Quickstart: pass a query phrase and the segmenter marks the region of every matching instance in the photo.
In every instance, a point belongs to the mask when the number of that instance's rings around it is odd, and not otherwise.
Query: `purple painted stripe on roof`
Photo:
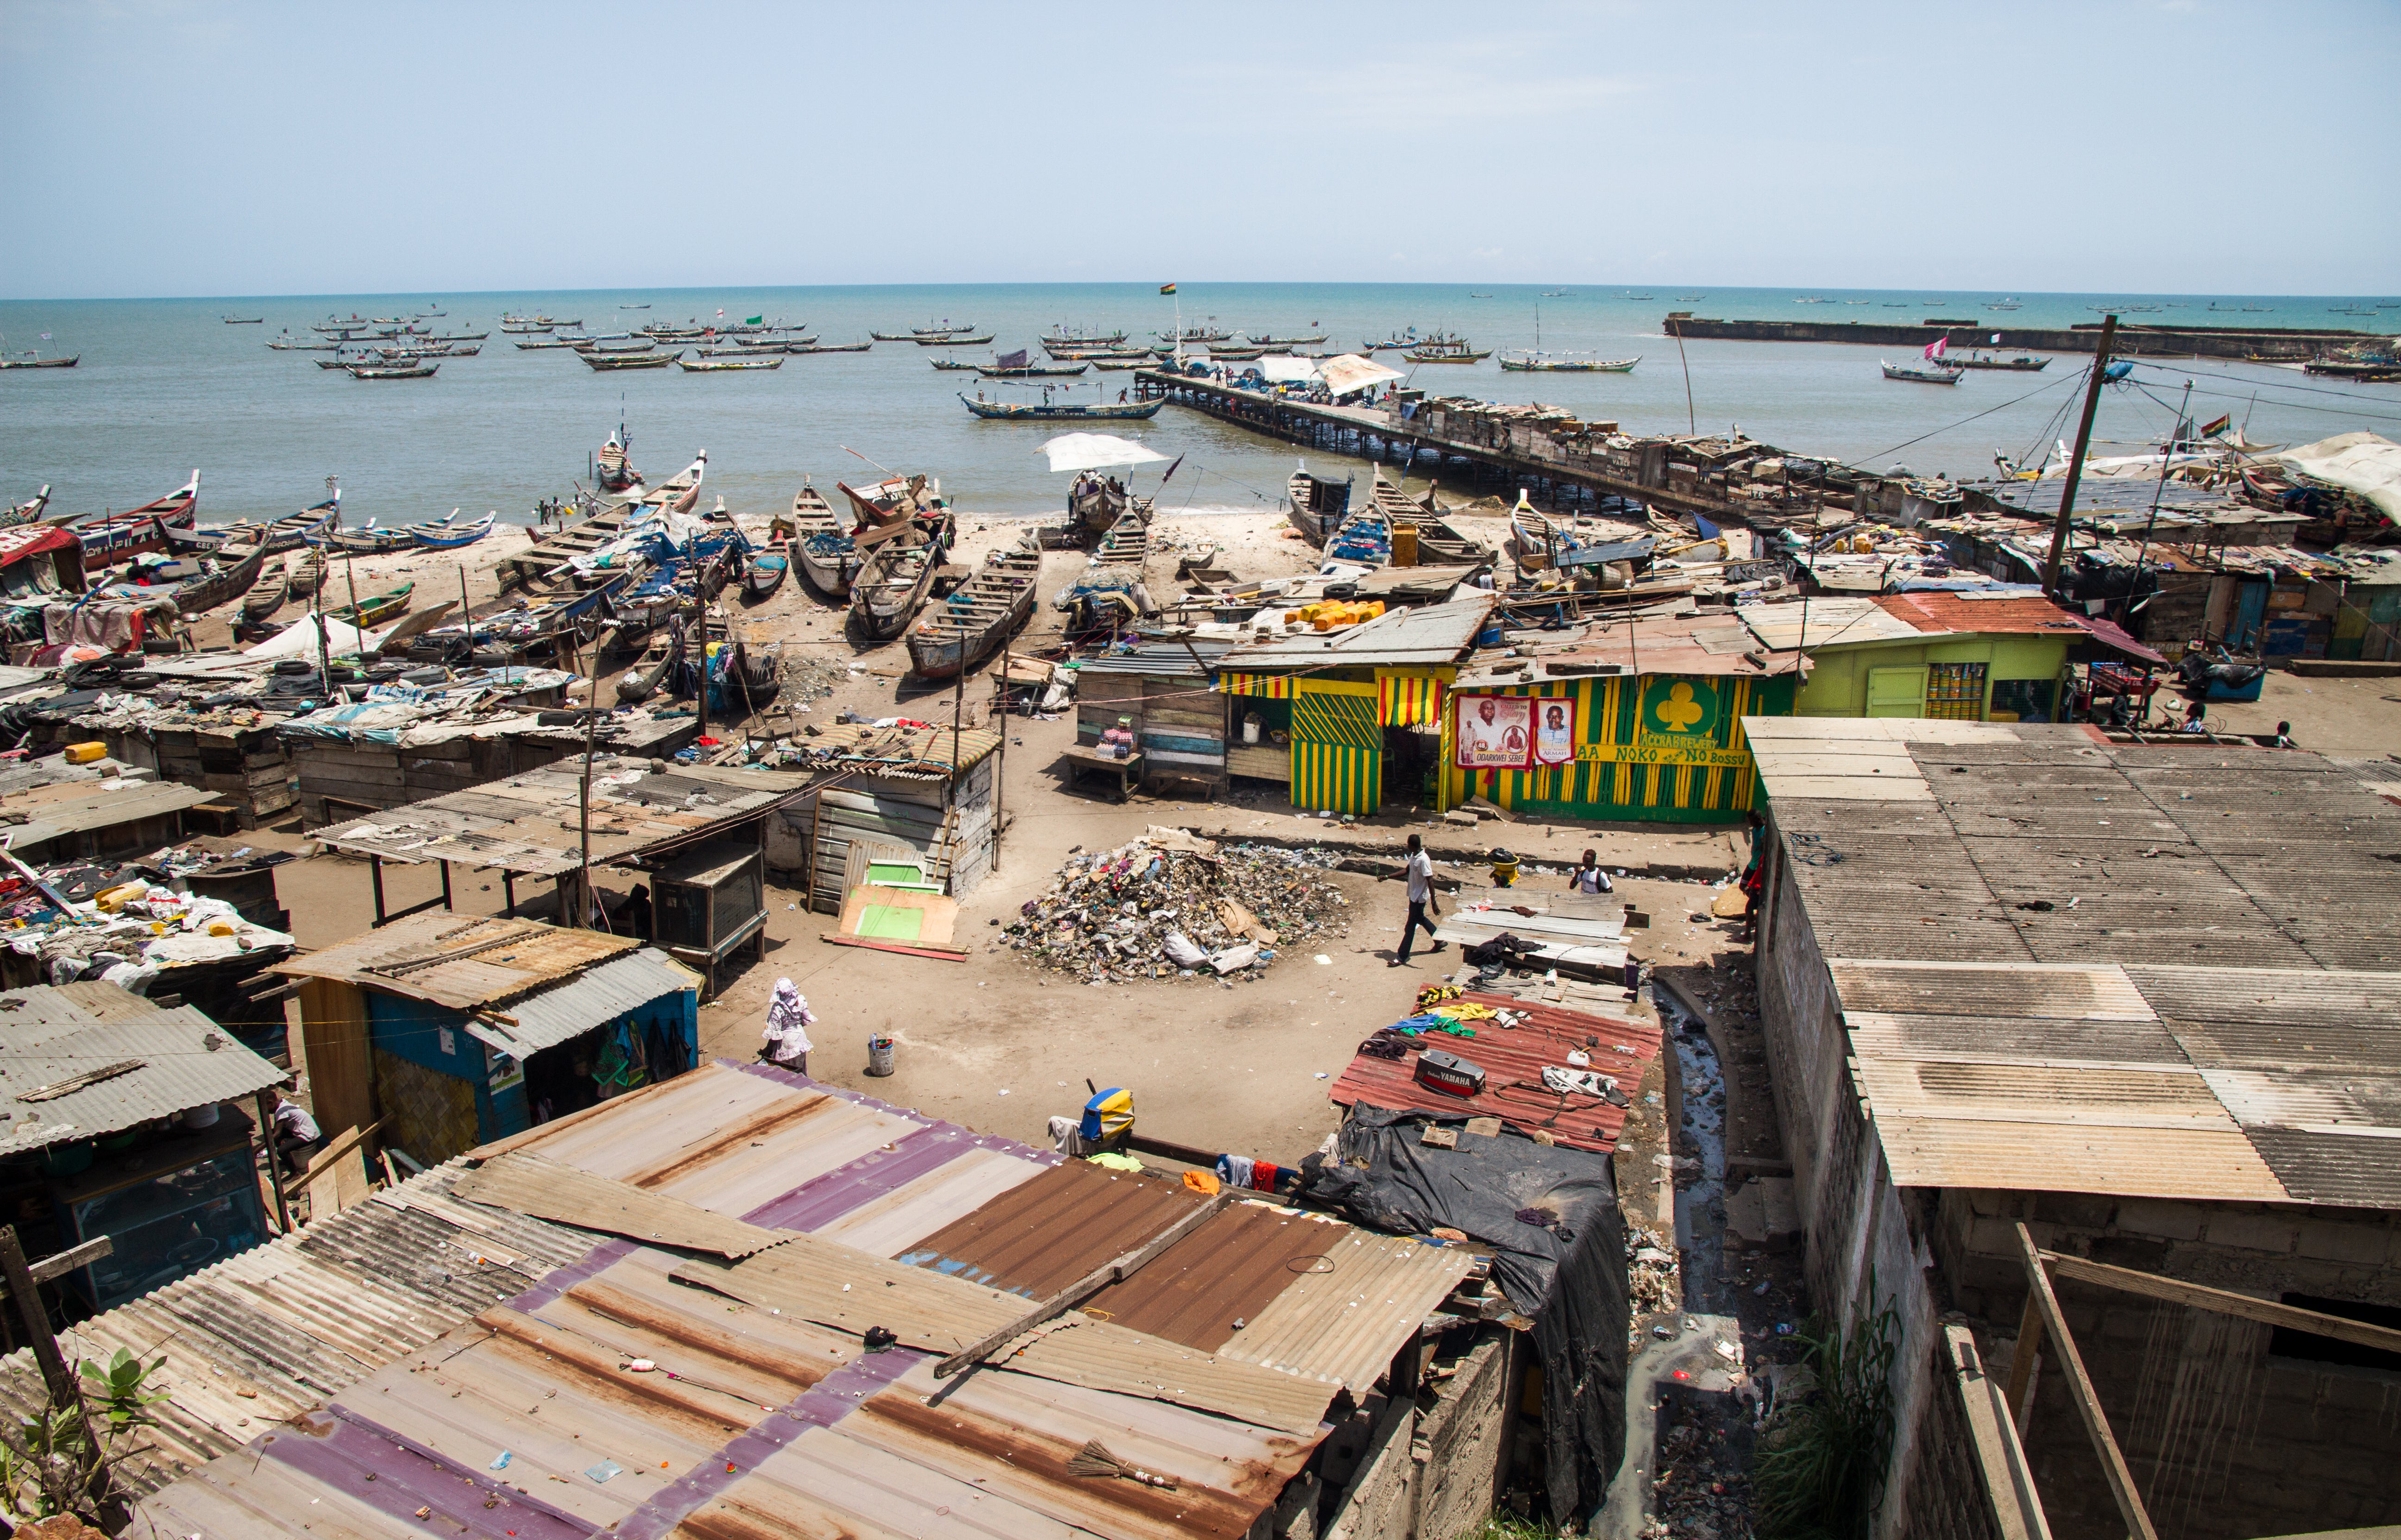
[[[400,1434],[337,1406],[330,1411],[312,1411],[293,1419],[293,1430],[265,1435],[255,1445],[264,1458],[271,1458],[332,1491],[338,1492],[412,1529],[427,1523],[415,1518],[418,1508],[428,1507],[443,1533],[457,1533],[485,1540],[585,1540],[602,1533],[595,1526],[517,1491],[499,1474],[472,1469]]]
[[[509,1307],[521,1313],[531,1314],[562,1297],[571,1288],[593,1277],[638,1249],[638,1242],[615,1237],[597,1245],[580,1261],[561,1266],[543,1276],[532,1288],[506,1302]]]
[[[745,1221],[763,1227],[814,1231],[978,1149],[1006,1148],[1005,1143],[977,1138],[947,1125],[936,1125],[906,1134],[891,1150],[878,1150],[824,1174],[743,1216]]]
[[[811,1427],[831,1427],[865,1400],[902,1377],[930,1355],[897,1348],[881,1353],[865,1354],[831,1374],[655,1493],[652,1500],[619,1522],[611,1533],[621,1540],[659,1540],[677,1532],[692,1514],[747,1478],[760,1465]]]
[[[953,1129],[965,1136],[983,1142],[985,1147],[1011,1153],[1044,1166],[1061,1165],[1066,1157],[994,1136],[981,1135],[954,1124],[929,1119],[917,1111],[890,1104],[866,1095],[824,1083],[760,1062],[720,1058],[715,1063],[777,1082],[793,1088],[836,1097],[866,1109],[908,1119],[932,1129]]]

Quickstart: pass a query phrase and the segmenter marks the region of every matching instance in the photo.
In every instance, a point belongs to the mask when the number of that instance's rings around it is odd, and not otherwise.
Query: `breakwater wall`
[[[1671,316],[1662,324],[1665,334],[1691,339],[1824,343],[1921,348],[1941,336],[1957,348],[2092,353],[2097,348],[2099,323],[2065,329],[2014,327],[2000,323],[1925,324],[1722,320]],[[2213,327],[2163,327],[2129,324],[2122,320],[2112,347],[2114,355],[2173,355],[2302,361],[2362,341],[2391,341],[2380,334],[2345,330]]]

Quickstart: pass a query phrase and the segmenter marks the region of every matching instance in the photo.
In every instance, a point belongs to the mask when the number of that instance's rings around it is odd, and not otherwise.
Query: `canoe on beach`
[[[994,653],[1033,611],[1041,550],[1030,531],[1013,546],[994,551],[967,583],[931,607],[906,637],[914,675],[925,680],[949,680]]]

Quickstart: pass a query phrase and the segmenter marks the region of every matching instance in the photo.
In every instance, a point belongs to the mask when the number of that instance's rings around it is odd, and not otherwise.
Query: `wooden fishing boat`
[[[1238,347],[1212,344],[1208,350],[1210,359],[1232,361],[1251,361],[1265,356],[1267,349],[1254,347]]]
[[[938,567],[935,543],[913,529],[879,544],[853,581],[848,623],[860,637],[880,641],[893,639],[908,628],[926,600]]]
[[[914,333],[889,333],[871,331],[870,335],[872,340],[897,342],[917,340]]]
[[[1499,363],[1502,371],[1553,373],[1630,372],[1640,361],[1640,356],[1622,360],[1585,359],[1570,356],[1551,356],[1530,352],[1514,359],[1504,351],[1500,357]]]
[[[0,370],[23,369],[56,369],[75,367],[79,360],[79,355],[42,360],[36,353],[30,352],[19,358],[0,358]]]
[[[619,434],[609,438],[596,455],[596,480],[603,491],[624,491],[643,482],[642,474],[628,464],[628,450],[624,441],[622,426]]]
[[[582,354],[623,355],[627,354],[649,354],[656,350],[656,340],[649,337],[638,338],[621,335],[580,338],[575,343],[576,351]]]
[[[1415,363],[1448,363],[1472,364],[1490,356],[1491,349],[1476,350],[1463,337],[1448,334],[1434,334],[1423,339],[1403,355],[1406,361]]]
[[[922,347],[956,347],[987,346],[993,343],[995,334],[988,333],[977,335],[934,336],[918,336],[912,339]]]
[[[365,380],[411,379],[432,377],[437,373],[440,366],[438,362],[427,361],[385,365],[353,364],[349,371],[354,379]]]
[[[552,323],[542,322],[511,323],[503,322],[501,329],[504,334],[547,334],[554,330]]]
[[[268,340],[266,346],[272,350],[318,352],[336,350],[343,345],[337,342],[312,342],[288,337],[279,337]]]
[[[264,317],[250,318],[222,317],[223,323],[228,325],[263,324]]]
[[[336,553],[353,556],[385,554],[409,548],[413,542],[405,531],[397,528],[377,527],[372,518],[367,525],[354,530],[334,529],[309,541],[313,545],[321,545]]]
[[[282,606],[289,594],[290,581],[287,560],[271,562],[263,568],[242,598],[240,611],[243,620],[257,620],[270,615]]]
[[[1393,540],[1391,521],[1372,504],[1365,508],[1355,509],[1328,538],[1324,549],[1326,558],[1379,568],[1391,563]]]
[[[1492,552],[1484,543],[1466,537],[1441,518],[1430,500],[1411,497],[1398,484],[1386,478],[1380,466],[1373,469],[1370,490],[1371,502],[1392,525],[1408,525],[1415,530],[1416,561],[1422,566],[1473,566],[1489,560]]]
[[[50,499],[50,485],[45,483],[32,497],[0,511],[0,528],[41,521]]]
[[[1125,342],[1126,334],[1121,329],[1108,334],[1068,332],[1048,334],[1037,340],[1047,349],[1098,349],[1118,348]]]
[[[779,350],[776,356],[768,358],[748,357],[744,358],[705,357],[697,361],[678,357],[675,361],[681,371],[691,373],[740,372],[748,371],[773,371],[780,368],[785,361]]]
[[[770,597],[784,582],[789,574],[790,564],[789,549],[772,545],[768,550],[753,552],[745,565],[743,580],[744,597],[748,602],[756,603]]]
[[[746,710],[756,710],[760,703],[772,699],[780,690],[783,639],[778,638],[761,652],[753,654],[740,639],[734,641],[729,685],[742,693]]]
[[[882,482],[858,488],[838,481],[837,489],[848,499],[857,517],[852,533],[864,538],[861,543],[871,548],[912,519],[924,522],[927,528],[947,527],[951,520],[947,504],[940,496],[939,481],[921,475],[894,475]]]
[[[1328,339],[1325,334],[1280,337],[1268,334],[1245,335],[1249,345],[1267,349],[1324,345]]]
[[[976,373],[986,378],[1073,377],[1084,375],[1089,366],[1083,363],[1069,365],[1037,365],[1030,363],[1011,366],[976,365]]]
[[[1946,354],[1944,361],[1950,367],[1962,369],[2018,372],[2038,372],[2046,368],[2051,359],[2022,354],[2010,359],[1972,352],[1966,354]]]
[[[1179,342],[1187,346],[1214,344],[1232,341],[1234,333],[1217,329],[1210,323],[1197,323],[1179,332],[1157,333],[1152,334],[1172,348]]]
[[[201,613],[246,593],[258,580],[267,557],[262,546],[223,547],[217,554],[218,569],[193,577],[175,586],[174,596],[178,610],[186,615]]]
[[[942,357],[936,357],[929,359],[930,365],[937,371],[969,372],[977,370],[980,366],[971,361]]]
[[[100,566],[143,552],[162,549],[166,544],[165,529],[192,527],[196,518],[200,473],[197,469],[185,485],[160,498],[124,512],[102,516],[75,529],[88,566]]]
[[[1915,365],[1897,365],[1886,361],[1882,363],[1883,377],[1889,380],[1937,385],[1955,386],[1966,372],[1961,369],[1930,364]]]
[[[413,582],[360,601],[354,606],[348,606],[323,611],[327,617],[360,629],[374,625],[403,612],[407,608],[415,586]]]
[[[262,525],[253,520],[205,528],[185,528],[169,525],[164,530],[165,548],[185,553],[211,553],[229,545],[263,544],[269,557],[299,548],[340,526],[338,492],[324,501]]]
[[[643,354],[579,352],[581,359],[594,371],[617,371],[663,368],[679,361],[680,355],[668,353],[649,353]]]
[[[973,415],[987,419],[1041,421],[1070,420],[1146,420],[1156,416],[1164,402],[1163,399],[1137,402],[1024,404],[969,400],[962,394],[959,398]]]
[[[911,335],[917,338],[940,337],[968,333],[974,330],[970,324],[953,325],[945,324],[934,327],[911,329]]]
[[[619,701],[626,704],[639,703],[655,694],[672,676],[685,651],[680,625],[676,625],[666,637],[653,641],[638,662],[627,669],[619,680],[616,688]]]
[[[1080,474],[1069,489],[1068,505],[1069,517],[1077,528],[1096,536],[1104,535],[1129,511],[1139,512],[1146,521],[1150,515],[1152,499],[1136,496],[1114,475],[1104,476],[1096,470]]]
[[[788,346],[784,351],[796,355],[803,355],[831,353],[864,353],[871,350],[871,343],[864,342],[851,344],[821,345],[812,341],[803,344],[798,343]]]
[[[1126,356],[1092,356],[1088,361],[1093,369],[1100,372],[1127,372],[1153,366],[1159,361],[1154,356],[1145,354]]]
[[[1148,360],[1159,356],[1157,349],[1143,348],[1082,348],[1045,345],[1045,351],[1052,359],[1063,361],[1086,361],[1104,360]]]
[[[854,577],[864,559],[847,529],[823,497],[805,484],[793,497],[789,520],[792,529],[789,546],[798,558],[805,580],[819,593],[835,597],[846,595]]]
[[[459,511],[455,510],[445,519],[405,527],[403,532],[420,549],[456,549],[473,544],[489,533],[496,520],[496,511],[461,524],[456,523]]]
[[[1103,536],[1095,548],[1090,566],[1096,567],[1113,567],[1130,569],[1137,575],[1147,558],[1151,529],[1152,504],[1149,499],[1132,499],[1125,511]]]
[[[322,548],[309,547],[286,564],[287,580],[290,595],[295,599],[304,599],[314,594],[322,584],[328,566],[328,557]]]
[[[583,339],[568,337],[545,337],[539,340],[518,342],[514,345],[520,350],[533,350],[580,348]]]
[[[685,469],[643,493],[638,502],[670,507],[676,511],[688,512],[695,506],[706,472],[707,455],[704,448]]]
[[[926,680],[950,680],[996,651],[1032,613],[1040,563],[1040,548],[1029,531],[1014,546],[995,550],[967,583],[935,605],[909,632],[907,640],[913,674]]]
[[[1353,484],[1350,477],[1338,482],[1309,473],[1303,465],[1288,478],[1286,510],[1288,520],[1310,546],[1321,548],[1348,516]]]

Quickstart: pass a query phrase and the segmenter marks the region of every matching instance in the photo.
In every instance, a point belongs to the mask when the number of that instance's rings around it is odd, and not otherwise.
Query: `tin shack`
[[[697,1061],[698,974],[633,938],[556,927],[530,920],[428,913],[394,921],[364,936],[284,961],[276,971],[297,982],[304,1050],[319,1122],[328,1127],[381,1124],[380,1140],[425,1165],[690,1070]]]

